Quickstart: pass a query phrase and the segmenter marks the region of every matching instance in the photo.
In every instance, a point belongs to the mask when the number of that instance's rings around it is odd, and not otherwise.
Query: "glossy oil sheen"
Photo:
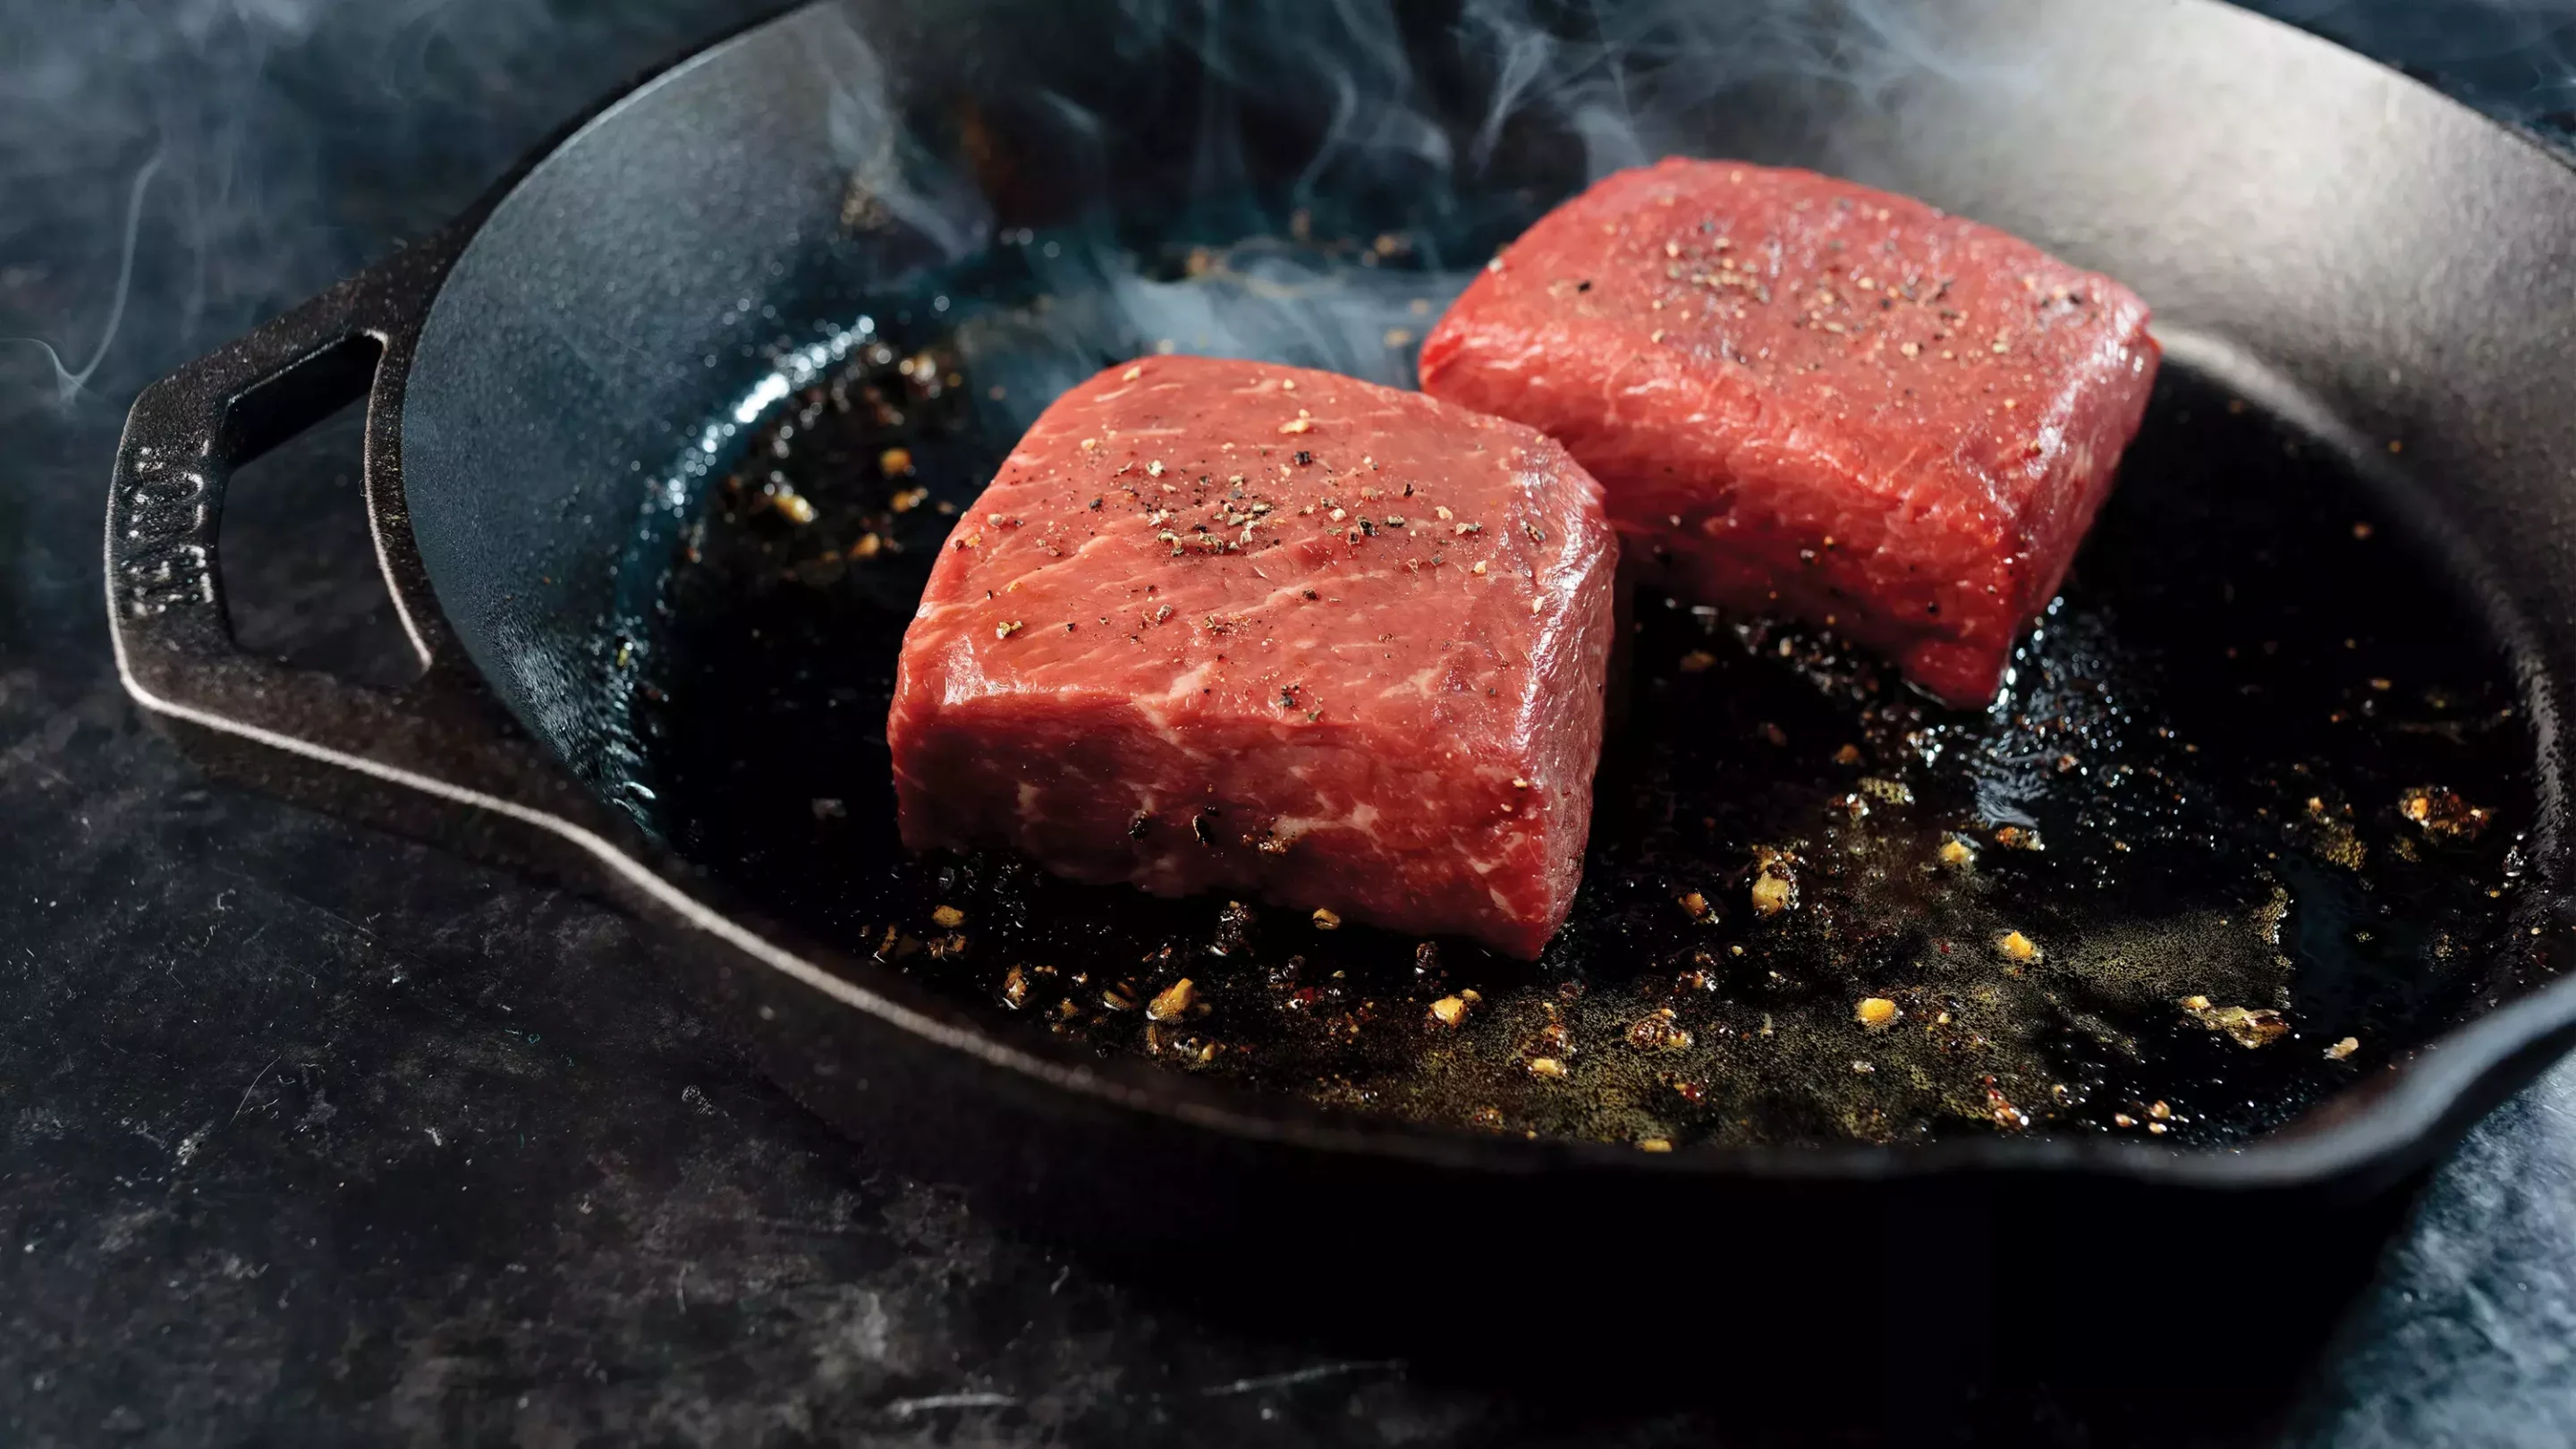
[[[2516,705],[2536,744],[2524,915],[2552,955],[2564,871],[2557,720],[2576,620],[2576,507],[2563,484],[2576,453],[2569,329],[2531,279],[2576,274],[2576,180],[2535,151],[2399,78],[2237,11],[2179,0],[2124,6],[2030,3],[1938,6],[1930,29],[2049,84],[1998,86],[1977,68],[1838,85],[1733,86],[1664,127],[1669,147],[1815,165],[1976,215],[2134,283],[2237,389],[2355,462],[2401,534],[2436,551],[2516,657]],[[1189,57],[1133,48],[1101,11],[888,4],[810,9],[718,48],[615,106],[519,181],[464,244],[402,362],[412,378],[378,426],[402,442],[399,532],[416,537],[422,585],[403,583],[405,607],[444,615],[469,661],[532,736],[612,800],[634,806],[620,744],[628,710],[612,664],[621,558],[673,461],[819,320],[847,324],[887,284],[954,262],[949,237],[842,223],[854,169],[879,165],[891,117],[990,198],[992,229],[963,239],[977,253],[1002,229],[1062,224],[1108,178],[1146,197],[1187,191],[1191,162],[1169,140],[1202,113]],[[802,989],[688,933],[669,942],[689,981],[743,1020],[781,1080],[851,1131],[937,1130],[939,1144],[989,1143],[953,1160],[1019,1173],[1062,1150],[1068,1210],[1108,1190],[1075,1160],[1132,1151],[1219,1194],[1271,1169],[1293,1182],[1354,1144],[1287,1094],[1203,1093],[1178,1076],[1010,1045],[1040,1033],[995,1033],[974,1046]],[[1707,1206],[1683,1181],[1778,1184],[1777,1206],[1807,1201],[1813,1174],[1880,1179],[1973,1162],[2108,1168],[2190,1182],[2390,1181],[2536,1068],[2565,1036],[2570,1002],[2519,950],[2476,956],[2438,1051],[2403,1058],[2244,1155],[2139,1158],[2045,1147],[1896,1154],[1712,1153],[1633,1180]],[[906,978],[757,917],[756,900],[631,844],[656,876],[802,956],[899,1003],[925,1001]],[[1487,177],[1516,207],[1568,192],[1586,173],[1577,139],[1543,128],[1502,134]],[[1508,1171],[1561,1157],[1415,1134],[1380,1137],[1389,1174],[1458,1161]],[[1414,37],[1458,156],[1469,155],[1484,108],[1431,38]],[[1030,104],[1042,87],[1116,122],[1104,156],[1068,154],[1063,113]],[[1253,173],[1293,178],[1324,117],[1288,115],[1285,140],[1245,157]],[[1257,1159],[1237,1153],[1242,1131],[1295,1149]],[[1627,1171],[1587,1158],[1580,1192]],[[296,729],[248,697],[221,707]],[[168,695],[186,681],[143,670]]]
[[[1032,271],[1005,256],[874,307],[886,320],[730,448],[673,555],[657,532],[634,563],[637,777],[656,799],[646,817],[682,851],[790,922],[981,1010],[997,1031],[1033,1032],[1310,1102],[1468,1128],[1651,1143],[1913,1141],[1960,1133],[2091,1130],[2214,1144],[2277,1124],[2419,1041],[2458,1010],[2507,930],[2526,873],[2533,748],[2505,646],[2442,566],[2326,445],[2182,367],[2170,375],[2071,587],[2021,653],[2009,694],[1987,713],[1941,710],[1823,632],[1641,598],[1575,916],[1534,969],[1454,940],[1418,941],[1220,898],[1178,902],[1059,882],[1004,854],[908,856],[895,838],[883,725],[895,656],[927,563],[1017,435],[957,344],[1031,301]],[[2430,784],[2496,813],[2471,836],[2406,820],[2400,798]],[[2279,1011],[2287,1034],[2249,1047],[2179,1003]],[[1751,888],[1762,873],[1794,884],[1795,904],[1766,915]],[[1191,1006],[1158,1022],[1144,1009],[1187,978]],[[1864,1025],[1858,1005],[1895,1002],[1892,1024]]]

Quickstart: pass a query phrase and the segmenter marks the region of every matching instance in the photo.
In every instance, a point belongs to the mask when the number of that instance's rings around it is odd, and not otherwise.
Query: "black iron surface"
[[[1690,1376],[1589,1390],[1580,1408],[1478,1388],[1431,1369],[1333,1356],[1301,1340],[1224,1327],[992,1235],[942,1195],[871,1175],[627,970],[624,929],[604,916],[407,847],[202,787],[134,729],[100,660],[92,508],[113,406],[54,419],[12,403],[48,430],[5,499],[24,547],[1,594],[6,686],[11,1021],[1,1187],[12,1302],[0,1420],[29,1442],[521,1438],[533,1441],[890,1438],[1471,1442],[1509,1436],[1570,1442],[1697,1442],[1770,1414],[1665,1409]],[[2565,1233],[2551,1217],[2569,1177],[2547,1088],[2484,1129],[2394,1266],[2398,1283],[2362,1321],[2360,1350],[2309,1399],[2311,1421],[2353,1442],[2561,1442]],[[2070,1383],[2019,1380],[1967,1409],[1988,1432],[2175,1442]],[[2280,1407],[2205,1393],[2187,1325],[2165,1351],[2111,1366],[2155,1401],[2198,1407],[2192,1438],[2248,1438]],[[2205,1273],[2217,1308],[2296,1287],[2262,1277],[2265,1247],[2112,1232],[2103,1251],[2169,1255],[2172,1273]],[[1903,1443],[1956,1423],[1956,1397],[1907,1380],[1860,1417]],[[198,348],[152,338],[136,379]],[[272,307],[328,277],[320,270],[246,309]]]
[[[854,1133],[888,1132],[1059,1225],[1119,1199],[1102,1184],[1155,1177],[1203,1236],[1245,1231],[1233,1204],[1366,1201],[1397,1217],[1436,1197],[1540,1169],[1590,1180],[1569,1205],[1607,1225],[1651,1204],[1812,1233],[1818,1185],[1913,1177],[1963,1199],[1958,1167],[2027,1169],[2359,1199],[2419,1165],[2576,1027],[2576,987],[2551,989],[2560,888],[2560,621],[2576,597],[2545,541],[2572,528],[2556,462],[2576,449],[2541,386],[2568,346],[2514,278],[2576,269],[2561,213],[2576,209],[2576,179],[2518,141],[2331,50],[2195,0],[2121,13],[2045,4],[1924,10],[1947,39],[1927,65],[1779,72],[1770,59],[1619,118],[1629,147],[1723,149],[1850,170],[1995,218],[2131,277],[2163,306],[2173,347],[2371,473],[2379,436],[2403,425],[2421,463],[2379,490],[2406,531],[2447,554],[2521,686],[2513,728],[2531,732],[2529,863],[2508,946],[2481,951],[2451,1031],[2241,1155],[2171,1154],[2109,1141],[2008,1134],[1896,1154],[1729,1145],[1652,1162],[1591,1148],[1333,1122],[1279,1093],[1230,1094],[1028,1033],[992,1032],[842,943],[767,926],[757,883],[717,886],[571,789],[482,707],[479,673],[526,731],[609,800],[652,793],[615,764],[623,652],[598,604],[635,518],[686,508],[683,480],[660,481],[655,455],[714,456],[721,428],[690,428],[744,375],[879,277],[974,253],[1031,207],[1017,178],[1052,160],[1069,116],[1106,115],[1105,76],[1178,77],[1135,126],[1156,135],[1262,101],[1186,32],[1000,3],[930,13],[904,5],[811,6],[713,49],[604,111],[447,244],[409,251],[146,392],[127,428],[110,513],[110,604],[121,664],[137,697],[213,765],[397,828],[471,806],[657,920],[665,961],[799,1096]],[[379,344],[366,489],[388,584],[430,667],[409,698],[372,695],[224,652],[213,571],[234,414],[344,356],[355,334]],[[1442,205],[1570,189],[1594,146],[1587,115],[1504,114],[1509,58],[1445,109],[1378,116],[1448,137],[1431,155],[1468,148],[1477,117],[1516,135]],[[2493,227],[2445,287],[2351,298],[2418,265],[2302,179],[2367,169],[2390,206],[2485,213]],[[1360,192],[1417,168],[1343,143],[1349,117],[1330,106],[1229,134],[1228,151],[1280,150],[1271,167]],[[1122,214],[1172,167],[1123,117],[1092,145],[1093,192],[1056,205]],[[1399,74],[1474,70],[1454,35],[1351,33]],[[1627,83],[1668,88],[1726,49],[1685,24]],[[1543,1193],[1511,1191],[1484,1213],[1496,1231],[1555,1212]],[[2283,82],[2257,99],[2233,83],[2251,57]],[[1246,45],[1298,47],[1300,31],[1252,20]],[[1830,51],[1870,39],[1840,19],[1811,34]],[[1338,47],[1297,92],[1348,79]]]

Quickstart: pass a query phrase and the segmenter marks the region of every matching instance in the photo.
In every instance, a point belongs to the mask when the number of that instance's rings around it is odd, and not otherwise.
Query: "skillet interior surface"
[[[2542,336],[2525,324],[2459,350],[2452,334],[2510,297],[2387,292],[2362,309],[2288,262],[2388,278],[2407,238],[2361,235],[2329,197],[2265,189],[2382,141],[2296,126],[2297,86],[2253,105],[2315,151],[2228,150],[2213,96],[2235,58],[2130,33],[2092,7],[2032,4],[1948,16],[1937,47],[1900,53],[1824,14],[1724,49],[1666,12],[1622,42],[1621,111],[1599,110],[1601,35],[1563,39],[1516,99],[1479,13],[1331,44],[1048,19],[979,9],[932,28],[901,6],[809,12],[721,51],[609,114],[514,192],[458,264],[424,333],[404,422],[413,523],[443,607],[521,720],[613,800],[784,920],[1014,1022],[1306,1098],[1510,1131],[1684,1141],[1896,1140],[2057,1124],[2215,1142],[2263,1128],[2546,975],[2530,933],[2558,883],[2554,660],[2533,621],[2564,615],[2566,578],[2514,565],[2523,523],[2567,510],[2547,479],[2556,433],[2516,416]],[[1092,367],[1167,340],[1407,380],[1410,346],[1460,272],[1603,165],[1671,150],[1820,165],[1971,210],[2138,284],[2185,340],[2111,514],[1993,715],[1928,713],[1824,636],[1640,602],[1631,709],[1608,768],[1578,920],[1535,971],[1415,941],[1045,882],[999,858],[907,861],[893,843],[880,728],[892,654],[929,552],[1037,405]],[[1780,921],[1753,920],[1745,888],[1759,849],[1792,855],[1802,904]],[[2228,16],[2311,71],[2345,122],[2358,63]],[[1188,974],[1208,1012],[1149,1031],[1134,1006]],[[1424,1025],[1425,1003],[1470,988],[1482,998],[1458,1034]],[[2498,165],[2576,207],[2555,167],[2518,150]],[[1850,1018],[1860,995],[1897,1000],[1900,1028],[1866,1034]],[[2439,192],[2445,176],[2395,165],[2391,191]],[[2034,963],[1995,950],[2016,929],[2041,945]],[[1539,1054],[1571,1063],[1565,1083],[1528,1073]],[[1679,86],[1671,62],[1731,56]],[[2447,791],[2492,815],[2456,821]]]
[[[791,399],[731,457],[678,550],[637,560],[647,594],[630,631],[644,815],[682,848],[804,927],[1030,1029],[1317,1102],[1493,1130],[1661,1142],[1875,1140],[2065,1125],[2214,1142],[2278,1123],[2456,1014],[2526,875],[2530,743],[2502,645],[2329,451],[2188,372],[2170,379],[2080,574],[2020,659],[2012,695],[1984,716],[1930,709],[1824,634],[1641,599],[1629,706],[1607,749],[1583,891],[1572,920],[1534,969],[1458,941],[1422,941],[1219,898],[1173,902],[1053,881],[1004,853],[909,858],[896,838],[883,726],[900,638],[932,558],[1016,437],[946,394],[977,391],[977,373],[942,347],[868,346],[859,363]],[[1757,871],[1795,882],[1796,904],[1768,918],[1749,905]],[[1861,999],[1893,1001],[1902,1017],[1875,1030],[1855,1019]],[[888,307],[888,338],[934,319],[925,307]]]

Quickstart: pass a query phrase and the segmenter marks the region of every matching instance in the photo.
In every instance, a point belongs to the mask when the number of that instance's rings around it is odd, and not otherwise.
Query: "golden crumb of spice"
[[[1954,838],[1944,842],[1937,853],[1942,864],[1953,867],[1965,866],[1973,860],[1973,852],[1970,847],[1960,840]]]
[[[1693,650],[1683,655],[1678,662],[1679,669],[1685,674],[1696,674],[1705,672],[1716,664],[1717,660],[1714,654],[1705,650]]]
[[[910,474],[915,466],[913,456],[907,448],[893,447],[881,451],[878,460],[880,471],[886,477],[904,476]]]
[[[1001,993],[1006,1004],[1016,1010],[1024,1004],[1029,988],[1026,974],[1020,966],[1015,965],[1006,970]]]
[[[1838,749],[1834,757],[1835,763],[1847,766],[1859,765],[1863,760],[1863,754],[1856,745],[1847,743]]]
[[[1791,879],[1766,866],[1753,882],[1751,888],[1751,900],[1754,910],[1765,916],[1776,915],[1792,907],[1795,901],[1795,886]]]
[[[1140,378],[1143,370],[1141,365],[1132,365],[1121,373],[1121,381],[1133,381]]]
[[[1147,1016],[1155,1022],[1166,1022],[1180,1019],[1196,1001],[1195,985],[1191,979],[1183,977],[1155,995],[1147,1004]]]
[[[1689,1049],[1694,1043],[1693,1034],[1680,1024],[1676,1013],[1667,1006],[1650,1012],[1630,1023],[1625,1034],[1630,1046],[1641,1051],[1681,1051]]]
[[[944,904],[935,908],[930,915],[934,924],[944,929],[953,929],[963,924],[967,917],[960,908]]]
[[[995,632],[997,639],[1006,639],[1011,635],[1024,627],[1024,621],[1014,620],[997,622]]]
[[[2113,1121],[2116,1126],[2125,1129],[2136,1125],[2135,1118],[2124,1112],[2113,1114]]]
[[[1692,891],[1677,897],[1678,904],[1695,920],[1705,920],[1710,912],[1710,904],[1702,892]]]
[[[812,503],[791,488],[780,486],[772,497],[773,505],[780,514],[799,526],[812,523],[818,514]]]
[[[1470,1003],[1463,996],[1453,994],[1434,1001],[1428,1007],[1428,1016],[1442,1026],[1454,1028],[1462,1024],[1468,1013]]]
[[[2326,1060],[2341,1062],[2349,1058],[2359,1049],[2360,1044],[2357,1037],[2346,1036],[2325,1049],[2323,1054]]]
[[[2029,962],[2039,959],[2042,954],[2040,948],[2021,931],[2015,929],[1998,938],[1996,945],[1999,952],[2014,961]]]
[[[2041,852],[2044,848],[2039,833],[2035,830],[2012,825],[2006,825],[1996,830],[1993,837],[1996,843],[2007,848]]]
[[[1667,1138],[1642,1138],[1635,1144],[1639,1150],[1651,1153],[1670,1153],[1673,1149],[1673,1143]]]
[[[2184,998],[2181,1004],[2185,1013],[2210,1030],[2222,1033],[2247,1049],[2259,1048],[2287,1034],[2290,1029],[2289,1023],[2278,1010],[2234,1006],[2210,1006],[2204,996]]]
[[[1304,434],[1311,430],[1312,423],[1310,418],[1302,416],[1281,424],[1276,431],[1284,435]]]
[[[2174,1116],[2168,1103],[2159,1100],[2150,1104],[2147,1111],[2150,1118],[2161,1121],[2169,1120]]]
[[[877,533],[869,532],[861,536],[848,550],[848,556],[853,559],[863,560],[876,557],[883,548],[883,540]]]
[[[2471,805],[2455,792],[2439,786],[2426,785],[2410,788],[2400,794],[2399,812],[2406,819],[2433,834],[2467,840],[2476,838],[2492,820],[2494,812],[2488,808]]]
[[[1337,930],[1342,923],[1341,918],[1337,913],[1325,908],[1318,908],[1312,914],[1312,922],[1316,929],[1328,931]]]
[[[1562,1080],[1568,1076],[1568,1071],[1562,1060],[1554,1057],[1543,1056],[1531,1059],[1528,1064],[1528,1071],[1535,1076],[1552,1080]]]
[[[1864,1027],[1873,1030],[1882,1029],[1892,1024],[1903,1015],[1897,1003],[1888,998],[1873,996],[1861,999],[1856,1006],[1854,1015],[1857,1022]]]

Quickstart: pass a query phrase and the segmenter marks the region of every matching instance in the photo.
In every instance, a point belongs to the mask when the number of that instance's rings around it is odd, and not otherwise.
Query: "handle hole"
[[[237,469],[254,462],[308,429],[318,419],[329,418],[366,396],[384,348],[379,338],[356,333],[305,358],[233,399],[226,410],[221,447],[226,462]]]
[[[328,349],[237,400],[228,414],[223,448],[235,465],[226,493],[217,557],[221,591],[233,636],[242,648],[363,685],[391,689],[417,678],[423,670],[384,582],[363,498],[364,399],[380,349],[370,337]]]

